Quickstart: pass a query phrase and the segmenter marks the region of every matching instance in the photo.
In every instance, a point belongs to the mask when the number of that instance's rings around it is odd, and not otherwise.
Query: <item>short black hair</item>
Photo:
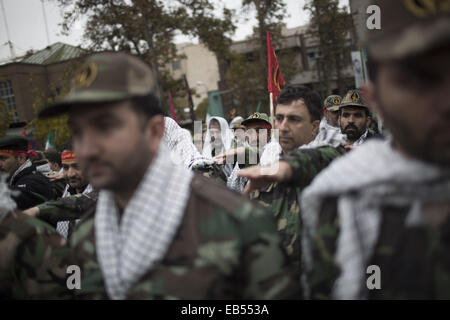
[[[287,86],[282,90],[277,99],[277,104],[290,104],[294,101],[301,99],[303,100],[307,107],[311,118],[311,122],[317,120],[321,120],[322,106],[322,102],[320,97],[318,93],[307,87],[303,86]]]
[[[48,152],[44,152],[46,158],[52,163],[56,163],[60,166],[62,165],[61,160],[61,156],[59,152],[50,151]]]
[[[147,120],[151,118],[156,115],[166,116],[166,115],[161,106],[160,101],[155,95],[151,93],[143,96],[136,96],[131,98],[131,103],[133,108],[136,112],[140,113],[145,116]]]
[[[73,151],[72,140],[69,140],[67,141],[62,145],[60,150],[62,151],[67,150]]]

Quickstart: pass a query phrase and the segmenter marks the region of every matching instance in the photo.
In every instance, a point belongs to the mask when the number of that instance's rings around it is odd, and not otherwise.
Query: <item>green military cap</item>
[[[28,149],[28,139],[23,136],[14,135],[12,136],[7,136],[0,138],[0,151],[2,150],[23,151],[27,151]]]
[[[380,25],[381,29],[367,29],[365,36],[365,44],[371,56],[378,61],[399,59],[422,53],[429,49],[436,48],[442,45],[448,44],[450,40],[450,1],[446,0],[372,0],[372,5],[376,5],[379,9]]]
[[[329,111],[338,111],[339,109],[339,105],[340,105],[342,101],[342,97],[338,95],[329,95],[324,101],[324,108],[328,110]]]
[[[157,87],[157,81],[154,73],[150,67],[137,57],[124,53],[115,53],[110,52],[91,55],[77,72],[73,80],[71,91],[65,96],[46,106],[38,112],[38,117],[44,118],[58,115],[67,111],[69,106],[74,105],[108,102],[124,100],[134,97],[142,96],[153,94],[158,98]]]
[[[361,94],[360,90],[356,89],[352,90],[349,90],[345,96],[344,97],[339,107],[340,108],[347,106],[349,106],[362,107],[367,108],[367,106],[364,101]]]
[[[265,113],[255,112],[242,122],[242,126],[243,124],[244,126],[250,123],[250,122],[261,121],[266,123],[270,125],[270,127],[272,127],[268,115]]]

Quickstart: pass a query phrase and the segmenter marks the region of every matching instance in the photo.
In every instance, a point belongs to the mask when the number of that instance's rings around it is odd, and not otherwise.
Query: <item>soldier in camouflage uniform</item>
[[[91,56],[76,76],[74,88],[65,98],[41,110],[39,117],[47,117],[68,112],[77,159],[86,170],[89,180],[93,187],[100,190],[95,212],[88,214],[77,227],[69,241],[73,251],[69,262],[81,267],[81,289],[76,291],[78,298],[145,299],[261,299],[294,298],[299,296],[299,279],[297,273],[286,265],[286,256],[280,245],[273,218],[264,211],[213,182],[173,163],[169,151],[161,141],[164,130],[164,121],[157,96],[155,77],[151,69],[137,58],[123,53],[103,53]]]
[[[294,179],[287,182],[277,180],[262,187],[260,183],[255,187],[255,181],[250,181],[246,193],[253,189],[259,189],[250,194],[251,198],[270,210],[276,219],[278,230],[291,261],[300,268],[300,236],[301,226],[300,211],[298,197],[304,188],[313,180],[315,176],[333,160],[345,152],[342,146],[336,148],[332,146],[324,145],[317,148],[309,148],[297,149],[303,145],[293,145],[286,143],[283,151],[287,154],[285,158],[293,167],[299,170]],[[283,91],[278,98],[275,128],[280,130],[281,138],[284,131],[291,130],[294,134],[303,135],[292,140],[301,141],[306,145],[314,140],[314,126],[310,125],[309,131],[290,129],[284,127],[299,127],[297,117],[308,123],[317,122],[322,108],[319,95],[308,89],[296,92]],[[257,166],[255,170],[249,167],[249,171],[243,170],[239,175],[244,177],[249,174],[248,178],[255,180],[258,176],[252,173],[259,170]],[[293,105],[298,101],[305,101],[302,106],[297,106],[299,110],[283,108],[287,105]],[[309,103],[308,109],[305,103]],[[293,148],[288,150],[287,146]]]
[[[368,103],[383,119],[384,124],[392,135],[392,141],[369,141],[335,162],[322,172],[304,192],[301,199],[304,227],[303,237],[305,270],[303,282],[306,296],[313,299],[450,299],[450,200],[450,142],[449,138],[450,118],[450,8],[449,1],[396,1],[378,0],[373,2],[381,9],[383,31],[373,30],[368,32],[367,44],[370,82],[363,86],[362,91]]]
[[[71,293],[66,286],[66,275],[67,265],[63,259],[69,255],[65,240],[51,226],[40,220],[15,210],[16,204],[12,200],[3,176],[0,176],[0,299],[34,299],[57,298],[69,298]]]

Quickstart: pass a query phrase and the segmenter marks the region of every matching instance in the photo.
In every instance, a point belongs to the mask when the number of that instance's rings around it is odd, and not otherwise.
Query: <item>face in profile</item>
[[[365,85],[366,96],[370,99],[370,103],[383,120],[384,125],[392,135],[394,143],[401,151],[416,158],[440,165],[450,166],[450,58],[450,45],[401,62],[383,63],[379,65],[378,74],[375,83]]]

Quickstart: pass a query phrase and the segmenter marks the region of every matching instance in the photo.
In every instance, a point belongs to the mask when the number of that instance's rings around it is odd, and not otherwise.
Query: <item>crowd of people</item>
[[[154,71],[137,57],[124,53],[100,53],[89,56],[75,77],[69,94],[42,109],[37,116],[47,118],[67,114],[72,138],[57,152],[30,152],[25,136],[0,137],[0,296],[4,298],[29,299],[450,299],[450,79],[450,9],[444,5],[428,16],[419,14],[401,1],[375,1],[383,12],[383,32],[369,32],[367,46],[370,80],[359,89],[349,90],[344,96],[330,95],[323,101],[317,92],[305,86],[287,85],[278,96],[273,120],[266,113],[256,112],[245,118],[236,116],[230,123],[222,117],[208,117],[204,132],[191,133],[166,116],[160,105]],[[80,274],[73,278],[68,270],[74,270]]]

